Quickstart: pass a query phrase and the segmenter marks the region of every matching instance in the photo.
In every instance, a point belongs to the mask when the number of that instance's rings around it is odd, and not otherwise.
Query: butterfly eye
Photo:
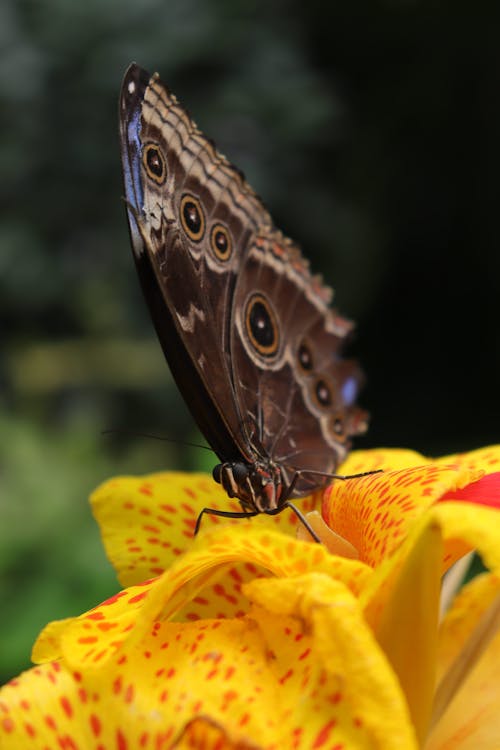
[[[229,259],[232,253],[232,244],[231,237],[227,229],[222,224],[215,224],[212,229],[211,234],[211,245],[213,252],[218,259],[222,261],[225,261]]]
[[[183,229],[192,241],[197,242],[201,240],[204,234],[205,228],[205,218],[199,201],[191,195],[187,194],[182,197],[180,208],[180,216]]]
[[[313,371],[313,359],[311,351],[308,345],[304,341],[299,345],[297,356],[299,365],[303,371],[308,372]]]
[[[323,379],[319,379],[315,384],[314,389],[314,393],[317,401],[319,405],[323,407],[327,407],[331,406],[332,402],[331,388],[327,382]]]
[[[167,174],[166,166],[164,157],[160,149],[154,144],[148,144],[144,147],[142,157],[144,166],[149,177],[158,184],[161,185],[165,182]]]
[[[262,355],[268,357],[273,356],[277,352],[279,345],[279,335],[276,317],[268,300],[261,294],[254,294],[249,299],[246,306],[245,317],[245,325],[247,334],[252,345],[257,352]]]

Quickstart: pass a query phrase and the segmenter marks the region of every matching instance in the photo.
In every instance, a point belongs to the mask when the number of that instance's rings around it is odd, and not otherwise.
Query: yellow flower
[[[92,501],[108,553],[126,589],[82,616],[48,624],[35,645],[32,658],[39,664],[0,690],[0,748],[95,748],[99,750],[138,748],[373,748],[482,748],[500,747],[499,684],[495,669],[500,650],[498,633],[500,553],[499,447],[433,461],[409,451],[370,451],[353,453],[341,470],[348,473],[383,467],[385,473],[334,484],[325,494],[301,502],[301,509],[312,511],[322,506],[322,517],[314,521],[325,546],[296,539],[297,521],[292,513],[234,522],[212,516],[205,519],[200,537],[193,541],[192,530],[201,507],[231,507],[231,503],[205,475],[158,474],[143,478],[124,477],[107,482],[94,493]],[[440,618],[441,574],[471,549],[477,549],[488,570],[466,585]]]

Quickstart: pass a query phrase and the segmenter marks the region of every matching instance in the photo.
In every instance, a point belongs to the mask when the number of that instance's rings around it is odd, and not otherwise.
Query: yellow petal
[[[441,571],[443,553],[441,533],[438,524],[429,524],[423,528],[416,541],[412,543],[393,583],[390,601],[383,610],[376,629],[376,636],[400,680],[401,685],[406,696],[417,735],[420,740],[426,735],[431,714],[434,690],[437,646],[437,627],[439,611]]]
[[[207,474],[187,474],[171,472],[147,475],[143,477],[120,477],[109,480],[96,489],[91,496],[92,510],[100,526],[106,553],[117,572],[121,585],[132,585],[160,574],[192,545],[195,524],[200,512],[207,507],[221,510],[242,511],[239,502],[229,499],[224,491]],[[290,535],[295,535],[298,520],[294,513],[285,511],[277,516],[258,519],[269,528],[277,528]],[[256,523],[255,519],[232,520],[208,514],[202,518],[202,532],[222,525],[249,528]],[[306,512],[314,507],[315,503],[320,501],[318,497],[300,499],[301,509]]]

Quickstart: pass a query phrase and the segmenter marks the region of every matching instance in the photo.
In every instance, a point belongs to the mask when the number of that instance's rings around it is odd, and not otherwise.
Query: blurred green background
[[[172,384],[142,300],[131,256],[122,197],[117,128],[117,99],[123,71],[132,60],[160,75],[264,198],[279,226],[302,245],[313,266],[336,288],[338,307],[359,323],[354,349],[369,376],[361,402],[372,412],[372,429],[358,446],[400,445],[432,454],[476,447],[498,440],[499,337],[500,7],[496,3],[406,2],[245,2],[241,0],[86,0],[85,4],[62,0],[4,0],[0,6],[0,160],[2,217],[0,225],[0,677],[3,681],[28,665],[33,638],[48,620],[78,614],[119,588],[104,555],[86,498],[94,487],[110,475],[213,465],[206,452],[126,434],[100,435],[107,427],[192,440],[200,439]]]

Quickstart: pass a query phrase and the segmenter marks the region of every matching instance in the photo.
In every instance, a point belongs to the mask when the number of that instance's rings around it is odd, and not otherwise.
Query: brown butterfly
[[[366,414],[354,405],[362,376],[356,364],[340,357],[341,346],[353,326],[329,306],[332,294],[309,269],[297,246],[274,226],[271,217],[240,172],[219,153],[160,80],[133,64],[126,72],[120,97],[120,134],[127,212],[132,246],[140,281],[162,346],[174,378],[202,433],[220,460],[212,474],[230,496],[240,499],[242,513],[204,509],[230,517],[277,513],[289,506],[304,520],[301,512],[289,501],[326,485],[350,447],[350,437],[366,430]]]

